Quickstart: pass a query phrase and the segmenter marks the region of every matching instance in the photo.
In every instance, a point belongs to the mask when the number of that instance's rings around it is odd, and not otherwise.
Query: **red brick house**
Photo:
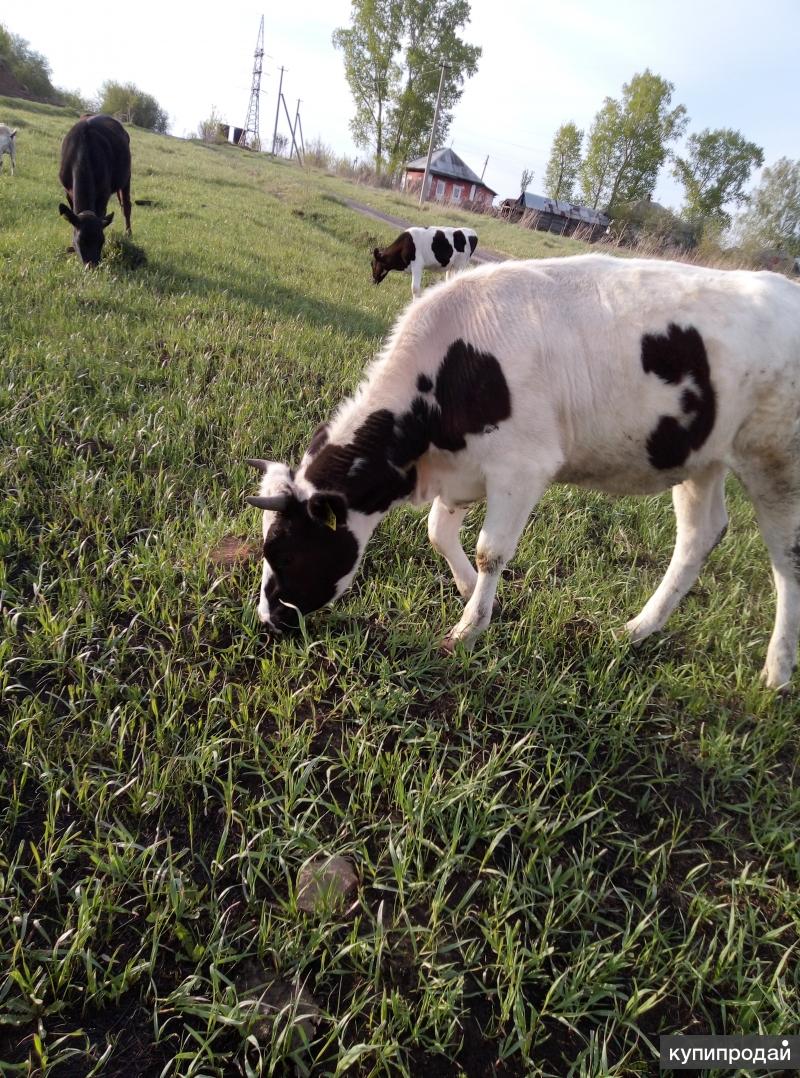
[[[458,204],[473,202],[488,207],[497,193],[483,183],[479,178],[451,148],[443,148],[434,151],[431,158],[429,186],[425,200]],[[419,193],[425,170],[427,155],[410,162],[406,165],[402,183],[403,189],[408,193]]]

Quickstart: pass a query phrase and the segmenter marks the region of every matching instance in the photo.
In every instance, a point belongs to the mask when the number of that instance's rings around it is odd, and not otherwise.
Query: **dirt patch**
[[[213,564],[223,568],[230,568],[256,559],[261,554],[261,544],[258,540],[246,539],[233,535],[227,535],[213,548],[209,555],[209,559]]]

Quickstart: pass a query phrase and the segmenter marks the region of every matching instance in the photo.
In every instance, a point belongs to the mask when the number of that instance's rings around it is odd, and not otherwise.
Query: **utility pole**
[[[298,161],[301,165],[304,163],[301,157],[299,148],[296,143],[295,134],[295,130],[288,112],[288,108],[285,101],[285,97],[281,94],[281,100],[283,104],[288,126],[291,134],[292,146],[292,152],[297,154]]]
[[[302,151],[303,161],[305,156],[305,150],[300,113],[300,109],[301,99],[297,99],[297,105],[294,126],[294,131],[299,133],[300,143],[300,147]]]
[[[423,179],[419,202],[420,209],[425,199],[426,192],[430,171],[430,165],[433,149],[433,145],[439,116],[441,95],[442,93],[445,69],[451,66],[443,61],[442,66],[433,122],[431,132],[425,171]]]
[[[271,152],[274,157],[275,153],[275,149],[280,106],[282,98],[282,82],[285,69],[284,69],[283,65],[280,69],[280,77],[278,95],[276,109],[274,128],[272,146]]]
[[[254,59],[250,101],[249,103],[246,122],[238,143],[241,147],[249,147],[257,151],[261,149],[260,138],[260,120],[259,115],[261,90],[260,89],[264,51],[264,18],[262,14]]]
[[[487,155],[485,161],[481,175],[480,179],[482,183],[484,178],[486,168],[488,164],[489,156],[490,155]]]

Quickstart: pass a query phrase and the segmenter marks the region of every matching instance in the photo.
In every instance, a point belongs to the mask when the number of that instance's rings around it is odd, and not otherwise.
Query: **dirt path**
[[[383,212],[348,198],[344,198],[342,202],[350,208],[364,215],[383,222],[394,225],[401,229],[411,227],[411,222]],[[487,248],[483,248],[479,246],[471,261],[475,263],[494,263],[508,260],[509,256]]]

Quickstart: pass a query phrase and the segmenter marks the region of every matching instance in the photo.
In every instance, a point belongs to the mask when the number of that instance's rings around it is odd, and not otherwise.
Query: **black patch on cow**
[[[477,236],[473,234],[468,237],[470,248],[470,253],[473,254],[477,246]]]
[[[438,370],[435,383],[422,374],[417,381],[418,392],[434,392],[434,401],[415,395],[406,411],[396,414],[385,408],[370,413],[346,445],[327,443],[305,469],[305,477],[318,491],[338,491],[344,494],[350,507],[363,513],[384,512],[395,502],[409,495],[416,485],[416,462],[432,444],[441,449],[455,452],[466,447],[466,435],[492,430],[511,415],[510,391],[499,363],[493,355],[481,352],[461,339],[450,346]]]
[[[310,442],[306,451],[308,456],[315,456],[329,440],[328,427],[328,423],[322,423],[316,430],[312,436]]]
[[[386,408],[370,414],[356,431],[351,442],[344,445],[328,443],[314,459],[305,471],[305,478],[320,491],[338,491],[344,494],[350,507],[364,513],[385,512],[393,502],[409,494],[414,488],[416,481],[415,469],[409,466],[412,458],[408,456],[402,464],[398,459],[405,455],[405,444],[401,448],[395,427],[397,420],[394,414]],[[424,448],[415,455],[420,456]]]
[[[434,235],[431,246],[432,252],[437,261],[444,267],[450,263],[453,251],[453,247],[442,230],[437,229]]]
[[[418,391],[422,393],[429,393],[433,388],[433,383],[429,377],[424,374],[420,374],[417,379],[417,383],[416,383]]]
[[[407,268],[416,258],[416,247],[412,235],[408,232],[404,232],[401,238],[403,242],[402,251],[402,256],[404,263],[403,269]]]
[[[464,251],[466,247],[466,238],[464,234],[461,230],[455,230],[453,234],[453,245],[456,251],[460,253]]]
[[[312,518],[306,502],[296,501],[283,513],[277,515],[266,536],[263,553],[272,570],[266,589],[271,621],[278,629],[297,627],[298,620],[295,606],[305,615],[323,606],[334,598],[338,582],[354,569],[358,555],[358,544],[351,531],[341,524],[334,530]]]
[[[701,335],[692,327],[685,329],[671,323],[665,335],[647,334],[642,337],[641,360],[644,372],[655,374],[668,384],[679,385],[685,378],[691,378],[694,384],[684,390],[680,399],[683,421],[673,416],[662,416],[647,440],[647,450],[652,466],[662,470],[682,467],[691,452],[698,450],[706,441],[714,426],[716,415],[716,393],[711,383],[707,354]]]
[[[413,238],[409,232],[405,231],[398,236],[389,246],[382,250],[375,248],[373,252],[372,270],[374,283],[379,284],[391,270],[405,271],[416,256],[416,248]]]
[[[438,433],[431,440],[441,448],[455,451],[466,447],[465,435],[481,433],[488,427],[492,428],[511,416],[511,402],[509,388],[499,362],[493,355],[479,351],[460,338],[450,346],[436,375],[435,396],[441,410]]]

